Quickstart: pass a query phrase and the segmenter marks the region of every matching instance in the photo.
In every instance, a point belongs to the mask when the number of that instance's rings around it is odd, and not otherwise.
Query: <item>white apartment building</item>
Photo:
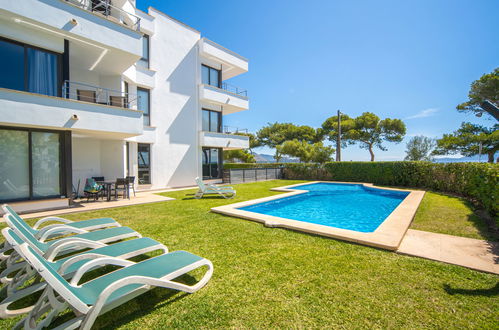
[[[246,137],[223,132],[223,116],[249,109],[249,101],[246,92],[227,84],[226,80],[248,71],[247,59],[201,36],[200,32],[153,8],[146,13],[137,9],[133,0],[1,0],[0,5],[0,58],[3,65],[0,79],[0,202],[17,203],[20,210],[62,207],[70,204],[72,193],[78,186],[81,194],[87,177],[104,177],[107,181],[134,175],[136,189],[158,189],[193,185],[196,176],[208,179],[221,177],[223,150],[247,148],[249,143]]]

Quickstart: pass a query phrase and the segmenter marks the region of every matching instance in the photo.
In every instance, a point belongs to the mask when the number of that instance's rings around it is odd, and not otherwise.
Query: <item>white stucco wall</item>
[[[200,149],[198,136],[201,113],[199,106],[197,90],[199,66],[197,44],[200,37],[199,33],[152,9],[150,13],[154,18],[154,33],[151,37],[150,52],[150,69],[154,70],[155,88],[151,90],[151,128],[144,129],[144,134],[130,140],[142,143],[150,143],[151,139],[155,141],[151,147],[151,169],[152,189],[192,185],[195,177],[199,175],[201,171]]]

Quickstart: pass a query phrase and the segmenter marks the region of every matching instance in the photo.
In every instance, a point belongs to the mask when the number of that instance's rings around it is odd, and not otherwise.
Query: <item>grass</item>
[[[497,312],[499,308],[499,288],[498,277],[460,267],[407,256],[349,243],[287,230],[267,228],[258,223],[220,215],[209,212],[210,207],[276,194],[270,188],[298,182],[269,181],[237,185],[238,197],[233,200],[215,198],[193,199],[194,190],[172,192],[164,195],[177,199],[173,201],[69,215],[70,220],[109,216],[134,229],[165,244],[172,250],[187,250],[210,259],[216,268],[213,277],[206,287],[192,295],[161,289],[155,289],[96,319],[95,328],[262,328],[275,327],[284,328],[319,327],[340,328],[497,328]],[[16,320],[0,320],[0,328],[11,327]]]
[[[427,192],[418,209],[411,227],[413,229],[465,237],[495,241],[499,241],[499,238],[488,230],[485,220],[476,215],[470,202],[462,198],[447,195],[433,192]]]

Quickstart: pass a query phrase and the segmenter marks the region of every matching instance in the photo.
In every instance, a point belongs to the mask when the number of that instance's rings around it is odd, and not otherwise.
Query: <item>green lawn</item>
[[[450,196],[444,194],[432,192],[427,192],[419,207],[411,227],[413,229],[465,237],[497,241],[499,238],[488,231],[485,220],[476,215],[473,211],[472,204],[462,198]]]
[[[496,328],[499,308],[499,277],[428,260],[399,255],[395,253],[287,230],[267,228],[258,223],[220,215],[208,212],[211,207],[275,194],[270,188],[291,184],[298,181],[270,181],[237,185],[238,197],[233,200],[216,198],[193,199],[193,191],[180,191],[164,194],[178,200],[167,202],[68,215],[70,219],[110,216],[142,233],[165,244],[172,250],[184,249],[205,257],[213,262],[215,269],[213,277],[206,287],[192,295],[161,289],[156,289],[99,318],[96,323],[96,328],[247,328],[277,327],[282,328],[314,327],[363,328]],[[15,320],[1,320],[0,328],[12,327]],[[431,205],[426,205],[428,214],[432,214]]]

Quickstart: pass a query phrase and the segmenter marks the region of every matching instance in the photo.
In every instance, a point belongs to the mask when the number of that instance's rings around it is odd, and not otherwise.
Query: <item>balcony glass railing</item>
[[[65,1],[83,9],[90,11],[94,13],[102,15],[108,19],[124,25],[129,27],[137,31],[140,31],[140,18],[134,14],[127,11],[112,4],[112,0],[65,0]]]
[[[239,87],[229,84],[225,82],[222,82],[221,89],[222,89],[231,93],[242,96],[247,97],[247,90],[239,88]]]
[[[89,84],[70,81],[65,81],[62,88],[62,97],[64,98],[93,103],[118,107],[130,109],[137,109],[137,105],[139,96],[135,94],[94,86]]]

